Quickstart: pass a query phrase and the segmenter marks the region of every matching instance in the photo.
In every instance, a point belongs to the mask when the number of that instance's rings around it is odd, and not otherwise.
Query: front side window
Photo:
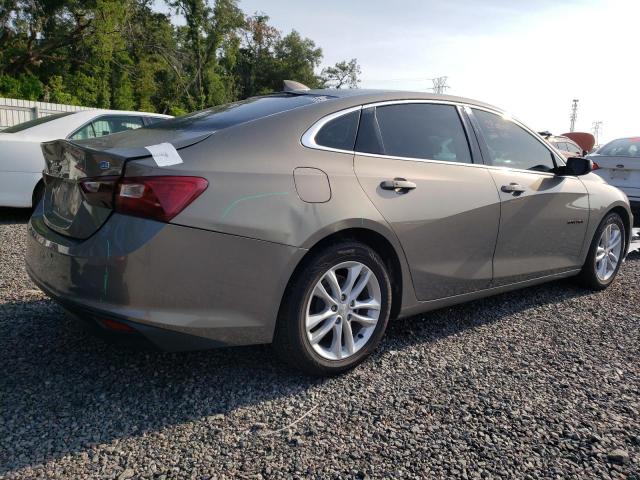
[[[363,110],[356,146],[356,150],[360,152],[410,158],[436,160],[464,163],[472,163],[468,142],[456,106],[421,103],[414,104],[399,104],[382,106]]]
[[[477,120],[482,134],[489,151],[489,160],[491,165],[519,169],[546,172],[551,172],[555,167],[551,151],[524,129],[513,122],[498,115],[481,110],[473,109],[474,116]]]
[[[357,132],[360,115],[359,110],[341,116],[326,123],[315,136],[315,140],[316,144],[321,146],[343,150],[353,151]]]

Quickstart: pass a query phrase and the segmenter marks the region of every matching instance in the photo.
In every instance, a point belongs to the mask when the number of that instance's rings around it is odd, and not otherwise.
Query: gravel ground
[[[564,281],[498,296],[392,324],[379,351],[358,369],[339,378],[325,380],[303,377],[275,362],[267,346],[182,354],[135,350],[93,339],[29,282],[23,267],[26,213],[0,210],[0,365],[0,478],[243,478],[280,477],[365,478],[370,477],[555,478],[640,478],[640,253],[630,256],[613,287],[596,295]]]

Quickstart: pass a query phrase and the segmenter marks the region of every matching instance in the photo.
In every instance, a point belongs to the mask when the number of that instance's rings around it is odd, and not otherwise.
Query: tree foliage
[[[355,59],[323,70],[321,76],[316,73],[322,60],[322,50],[311,40],[294,31],[284,34],[269,24],[269,17],[264,14],[245,16],[235,0],[165,0],[164,13],[155,9],[158,3],[151,0],[0,0],[0,96],[118,109],[132,109],[179,114],[251,96],[280,90],[284,79],[297,80],[313,88],[328,85],[337,88],[357,86],[360,69]],[[178,15],[185,21],[172,23],[171,15]]]
[[[322,70],[322,74],[326,86],[338,89],[345,87],[352,88],[357,88],[360,81],[361,69],[357,62],[357,59],[353,58],[348,62],[344,61],[338,62],[334,67],[327,67]]]

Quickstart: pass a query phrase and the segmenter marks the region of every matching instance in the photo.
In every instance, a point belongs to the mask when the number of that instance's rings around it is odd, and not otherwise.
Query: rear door
[[[400,240],[408,261],[416,294],[419,300],[432,300],[488,288],[492,278],[492,259],[495,246],[499,219],[499,197],[491,176],[484,165],[474,164],[470,144],[479,158],[477,144],[469,142],[460,113],[454,104],[410,103],[404,102],[363,108],[356,145],[355,172],[367,195],[392,227]]]
[[[484,110],[473,109],[468,111],[478,132],[486,162],[492,166],[490,170],[500,194],[501,202],[500,230],[494,258],[494,285],[513,283],[578,268],[589,216],[588,192],[582,182],[576,177],[558,176],[554,172],[558,159],[544,142],[510,119]]]
[[[594,172],[600,176],[609,183],[621,189],[632,201],[640,201],[640,137],[614,140],[600,149],[597,153],[590,156],[593,161],[597,163],[600,168]]]

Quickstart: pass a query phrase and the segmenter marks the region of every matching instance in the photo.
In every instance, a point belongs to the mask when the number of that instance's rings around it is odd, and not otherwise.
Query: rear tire
[[[626,245],[626,232],[624,222],[619,214],[612,212],[604,218],[596,230],[584,265],[577,279],[583,286],[595,290],[604,290],[612,283],[616,276],[622,263]],[[613,265],[615,257],[617,259]]]
[[[278,356],[288,364],[309,374],[326,376],[340,374],[356,366],[374,351],[383,336],[389,319],[392,294],[389,275],[383,261],[377,253],[367,245],[354,241],[347,241],[321,249],[307,259],[291,280],[283,298],[276,327],[273,345]]]
[[[32,209],[35,209],[40,202],[44,194],[44,184],[42,180],[40,180],[35,187],[32,196]]]

